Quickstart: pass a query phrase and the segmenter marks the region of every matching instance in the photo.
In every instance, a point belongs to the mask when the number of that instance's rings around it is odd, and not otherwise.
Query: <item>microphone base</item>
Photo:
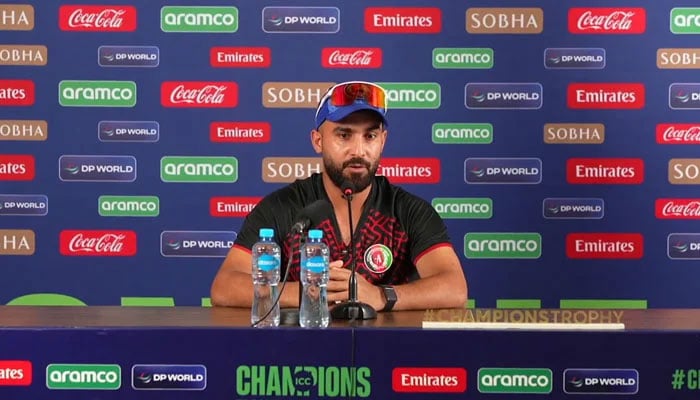
[[[343,320],[368,320],[377,318],[377,312],[371,305],[357,301],[347,301],[337,305],[330,312],[332,319]]]

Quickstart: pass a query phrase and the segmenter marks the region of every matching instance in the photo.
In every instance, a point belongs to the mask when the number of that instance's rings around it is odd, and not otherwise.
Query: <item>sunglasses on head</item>
[[[330,106],[339,107],[348,106],[357,101],[362,101],[373,107],[386,111],[387,107],[386,91],[381,87],[373,83],[360,81],[352,81],[338,84],[329,89],[322,99],[316,113],[317,118],[322,107],[326,106],[326,100]]]

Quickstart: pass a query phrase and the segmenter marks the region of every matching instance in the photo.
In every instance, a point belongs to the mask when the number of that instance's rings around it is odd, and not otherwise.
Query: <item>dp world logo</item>
[[[98,48],[98,64],[103,67],[157,67],[159,64],[159,48],[156,46],[109,46],[105,45]]]
[[[604,200],[600,198],[547,198],[543,200],[543,217],[547,219],[601,219],[604,215]]]
[[[44,216],[48,214],[48,197],[45,195],[31,195],[9,194],[0,194],[0,216]]]
[[[265,7],[262,11],[262,31],[269,33],[338,33],[340,24],[340,10],[336,7]]]
[[[207,385],[207,368],[203,365],[175,365],[137,364],[132,367],[132,388],[136,390],[204,390]]]
[[[639,374],[637,370],[633,369],[566,369],[564,372],[564,392],[570,394],[637,394],[639,385]]]
[[[670,259],[679,260],[700,260],[700,233],[670,233],[667,238],[667,254]]]
[[[161,254],[165,257],[225,257],[233,244],[237,236],[237,232],[233,231],[163,231],[161,234]]]
[[[132,182],[136,180],[137,172],[137,166],[136,158],[132,156],[122,156],[78,155],[62,155],[59,159],[59,177],[62,181],[105,182]]]
[[[606,62],[606,51],[602,48],[546,48],[544,54],[544,64],[546,69],[601,69],[605,68]]]
[[[700,109],[700,83],[672,83],[669,87],[669,107],[672,109],[691,109],[693,110]]]
[[[469,109],[537,109],[541,108],[543,100],[543,86],[539,83],[467,83],[465,87],[465,106]]]
[[[542,177],[542,161],[538,158],[467,158],[464,164],[464,177],[466,183],[473,184],[540,184]]]
[[[100,141],[105,142],[157,142],[159,139],[159,123],[155,121],[100,121],[98,124],[98,137]]]

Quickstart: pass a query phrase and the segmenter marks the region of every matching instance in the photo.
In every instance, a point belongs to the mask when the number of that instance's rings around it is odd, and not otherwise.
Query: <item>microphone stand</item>
[[[352,190],[345,190],[344,195],[347,201],[350,230],[351,262],[351,274],[349,280],[349,299],[345,302],[336,305],[331,311],[331,316],[333,319],[356,320],[368,320],[377,318],[377,313],[373,307],[368,304],[359,301],[357,297],[356,257],[356,250],[355,239],[353,229],[352,209],[351,204],[353,196]]]

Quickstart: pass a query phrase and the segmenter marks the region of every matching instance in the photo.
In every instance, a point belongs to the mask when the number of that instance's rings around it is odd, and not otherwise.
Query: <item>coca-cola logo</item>
[[[77,231],[67,230],[60,233],[60,251],[62,255],[71,256],[132,256],[136,254],[137,248],[137,240],[136,233],[132,231],[89,231],[91,230]]]
[[[338,49],[331,54],[329,58],[329,64],[334,65],[367,65],[371,62],[371,58],[374,52],[368,51],[359,50],[352,53],[341,53]]]
[[[656,132],[657,134],[657,143],[662,144],[700,144],[700,124],[658,124]]]
[[[379,68],[382,64],[382,52],[381,48],[324,48],[322,51],[322,65],[326,68]]]
[[[123,20],[122,16],[125,14],[125,10],[106,9],[98,13],[87,13],[82,9],[76,9],[70,16],[68,22],[69,26],[74,27],[86,27],[109,28],[117,28],[121,27]]]
[[[216,104],[221,104],[224,100],[224,94],[226,90],[225,86],[208,85],[200,89],[186,89],[184,85],[178,85],[172,92],[170,96],[170,101],[175,104],[177,103]]]
[[[581,30],[591,29],[598,30],[604,29],[607,30],[630,30],[632,23],[633,12],[625,12],[619,11],[606,15],[595,15],[590,11],[586,11],[578,20],[577,27]]]
[[[700,219],[700,199],[658,199],[656,202],[656,217],[660,219]]]
[[[165,107],[233,107],[237,106],[238,100],[238,85],[234,82],[174,82],[163,82],[161,86],[161,104]]]
[[[136,8],[132,6],[101,6],[79,5],[65,5],[60,7],[59,12],[59,25],[62,31],[135,31],[137,23],[137,15]]]
[[[584,34],[640,34],[644,32],[646,27],[646,10],[643,8],[573,8],[569,10],[569,30],[571,33]]]
[[[685,204],[677,204],[670,202],[665,205],[662,210],[662,215],[667,216],[689,216],[700,217],[700,202],[696,201]]]

